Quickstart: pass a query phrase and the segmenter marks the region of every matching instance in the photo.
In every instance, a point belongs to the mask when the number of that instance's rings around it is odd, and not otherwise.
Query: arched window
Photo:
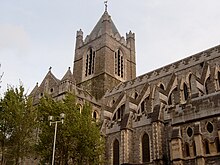
[[[164,90],[165,90],[165,88],[163,84],[159,84],[161,85],[159,87]]]
[[[143,163],[148,162],[150,162],[150,149],[149,136],[145,133],[142,138],[142,159]]]
[[[190,157],[190,151],[189,144],[187,143],[185,143],[185,153],[186,157]]]
[[[113,165],[119,165],[119,142],[116,138],[113,144]]]
[[[135,92],[134,97],[136,100],[138,98],[138,94],[139,93]]]
[[[174,105],[175,103],[174,99],[175,101],[175,95],[174,94],[177,90],[177,88],[175,88],[171,93],[168,99],[168,105]]]
[[[188,77],[189,83],[189,90],[192,91],[192,84],[191,86],[192,82],[192,75],[191,73]]]
[[[149,102],[149,97],[148,97],[144,99],[141,104],[141,112],[148,111],[148,112],[152,111],[149,109],[147,110],[147,105]]]
[[[218,83],[220,89],[220,71],[218,71]]]
[[[118,108],[116,112],[114,113],[113,120],[115,120],[122,119],[122,118],[124,114],[125,108],[125,104],[122,105],[122,106]]]
[[[85,76],[92,75],[94,73],[94,69],[95,57],[95,51],[91,48],[90,48],[87,53],[86,60],[86,65]]]
[[[198,155],[197,154],[195,141],[193,141],[193,144],[192,142],[194,156]]]
[[[205,85],[205,90],[206,94],[209,94],[210,93],[209,88],[210,82],[211,84],[210,77],[206,80]]]
[[[189,97],[188,87],[187,86],[185,82],[183,85],[184,97],[185,102]]]
[[[96,121],[97,117],[97,112],[95,110],[93,113],[93,117]]]
[[[122,52],[119,48],[115,53],[115,74],[118,76],[123,78],[124,76],[124,61]]]
[[[209,145],[209,144],[208,140],[205,140],[204,142],[205,154],[210,154]]]
[[[220,151],[220,144],[218,136],[216,139],[215,137],[215,144],[217,153],[219,153]]]

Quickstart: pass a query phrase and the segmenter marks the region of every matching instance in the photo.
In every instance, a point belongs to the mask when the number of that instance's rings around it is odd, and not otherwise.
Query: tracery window
[[[121,50],[119,48],[115,53],[115,74],[120,77],[123,78],[124,76],[124,63],[123,54]]]
[[[94,69],[95,57],[95,51],[91,48],[90,48],[87,53],[86,58],[86,65],[85,76],[88,76],[93,74],[94,73]]]
[[[150,145],[149,138],[148,134],[145,133],[142,138],[142,161],[143,163],[148,162],[150,162]]]
[[[113,143],[113,165],[119,165],[119,142],[116,138],[115,141]]]

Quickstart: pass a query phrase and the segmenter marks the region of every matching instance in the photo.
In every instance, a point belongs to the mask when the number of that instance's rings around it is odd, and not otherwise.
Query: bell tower
[[[105,10],[105,11],[93,29],[91,33],[84,38],[82,30],[77,31],[76,39],[74,63],[73,72],[74,77],[76,81],[76,85],[82,87],[98,99],[101,99],[102,97],[108,89],[111,89],[121,82],[124,82],[135,78],[136,76],[135,46],[135,34],[130,31],[130,32],[126,34],[126,39],[122,36],[121,36],[107,11],[107,4]]]

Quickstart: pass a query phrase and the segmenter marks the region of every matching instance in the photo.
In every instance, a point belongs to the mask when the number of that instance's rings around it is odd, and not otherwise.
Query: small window
[[[185,150],[186,154],[185,152],[186,156],[186,157],[190,157],[190,151],[189,144],[187,143],[185,143]]]
[[[160,88],[163,90],[165,90],[164,85],[162,84],[160,84]]]
[[[138,93],[136,91],[135,94],[134,98],[137,99],[138,97]]]
[[[220,153],[220,144],[218,136],[216,139],[215,137],[215,144],[217,153]]]
[[[193,151],[195,157],[197,154],[195,141],[194,140],[192,145],[193,147]]]
[[[205,150],[205,154],[210,154],[209,145],[209,144],[208,140],[205,140],[204,143]]]
[[[209,122],[208,123],[206,127],[208,132],[211,133],[213,132],[214,128],[213,129],[213,124]]]
[[[187,131],[187,135],[190,137],[192,137],[193,133],[193,131],[191,127],[188,127]]]
[[[218,71],[218,83],[220,89],[220,71]]]
[[[54,89],[52,88],[51,87],[50,92],[53,93]]]
[[[189,94],[187,85],[184,83],[183,85],[184,93],[184,97],[185,101],[189,98]]]
[[[93,113],[93,117],[96,121],[97,117],[97,112],[95,110]]]

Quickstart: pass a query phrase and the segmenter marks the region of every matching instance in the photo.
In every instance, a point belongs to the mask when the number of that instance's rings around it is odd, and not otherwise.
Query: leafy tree
[[[52,154],[53,143],[54,133],[54,125],[51,126],[49,125],[48,116],[58,116],[62,113],[66,113],[65,114],[64,124],[58,124],[56,146],[55,163],[60,165],[75,164],[84,165],[82,164],[90,165],[100,164],[101,160],[100,158],[103,152],[104,146],[103,139],[101,138],[100,131],[99,123],[95,122],[92,118],[91,107],[89,104],[85,104],[81,107],[77,104],[73,95],[69,94],[61,101],[55,101],[49,97],[42,98],[38,107],[38,118],[40,131],[38,145],[37,143],[36,148],[41,158],[41,163],[43,164],[51,162]],[[57,117],[56,120],[60,120]]]
[[[33,144],[33,138],[34,121],[36,117],[34,109],[31,99],[28,98],[24,92],[24,88],[21,86],[18,88],[8,88],[0,102],[0,138],[1,160],[1,164],[16,164],[16,165],[21,163],[23,159],[30,155],[32,149],[31,145]]]

